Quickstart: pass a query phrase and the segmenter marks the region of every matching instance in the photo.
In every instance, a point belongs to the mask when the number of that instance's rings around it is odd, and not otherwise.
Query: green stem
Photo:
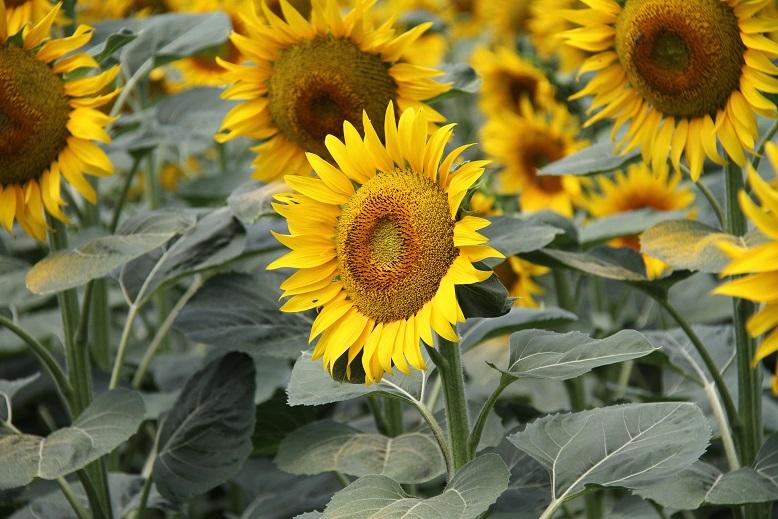
[[[79,519],[90,519],[90,515],[83,506],[81,502],[75,494],[72,488],[64,478],[60,477],[57,481],[59,487],[68,502]]]
[[[388,437],[390,428],[382,411],[379,397],[372,395],[368,395],[366,401],[373,417],[377,428],[380,434],[387,435]]]
[[[134,516],[137,519],[142,519],[145,513],[149,497],[152,484],[152,477],[148,475],[145,479],[139,504]]]
[[[557,303],[560,308],[573,312],[574,312],[576,307],[574,298],[565,272],[560,269],[556,268],[552,269],[552,273],[555,285],[557,297]]]
[[[132,165],[124,180],[123,188],[119,198],[116,202],[109,227],[109,231],[113,234],[118,229],[119,223],[132,183],[139,168],[142,159],[144,155],[142,153],[134,156]]]
[[[411,400],[430,429],[442,453],[446,467],[447,473],[447,481],[451,481],[455,474],[454,463],[451,449],[447,440],[445,434],[429,408],[423,402],[415,400]]]
[[[761,392],[759,372],[751,367],[754,345],[746,329],[746,322],[754,306],[746,300],[733,299],[733,311],[736,343],[738,378],[739,400],[738,410],[742,421],[741,447],[741,462],[746,465],[753,463],[761,443]],[[747,223],[738,201],[738,196],[744,185],[743,173],[736,165],[729,163],[725,171],[727,211],[727,232],[737,236],[743,236],[747,230]]]
[[[139,309],[138,304],[131,304],[122,333],[113,367],[109,385],[109,389],[117,388],[119,383],[126,353],[130,338],[133,325],[138,315]]]
[[[182,296],[165,318],[145,353],[137,370],[134,376],[132,384],[135,389],[139,389],[154,357],[159,350],[178,316],[185,306],[204,284],[206,278],[202,275],[196,275],[192,284]]]
[[[696,333],[685,319],[665,298],[654,296],[655,301],[673,318],[689,339],[702,359],[709,373],[715,384],[725,408],[731,428],[736,431],[740,430],[740,424],[737,412],[730,392],[723,379],[719,370],[704,344]]]
[[[724,212],[720,204],[713,193],[710,190],[704,183],[702,180],[699,181],[694,184],[697,188],[704,196],[713,210],[715,214],[720,226],[723,228],[725,224],[725,217]]]
[[[447,340],[441,337],[438,344],[442,363],[439,359],[436,363],[441,376],[445,401],[445,405],[453,463],[455,471],[470,461],[470,453],[468,447],[468,440],[470,427],[469,422],[467,402],[464,383],[464,375],[461,360],[461,353],[458,344]]]
[[[384,401],[384,407],[388,428],[388,435],[391,437],[395,437],[401,435],[404,430],[402,408],[402,404],[398,399],[388,397],[383,399]]]
[[[110,368],[111,326],[110,317],[111,319],[110,304],[108,296],[108,286],[105,279],[93,280],[93,287],[91,315],[92,331],[91,351],[93,359],[97,365],[101,370],[106,371]]]
[[[762,441],[761,375],[759,371],[751,367],[755,345],[746,328],[746,324],[753,311],[753,304],[746,300],[733,298],[733,322],[735,330],[739,398],[738,407],[741,422],[740,435],[740,460],[745,465],[753,463],[756,457]],[[727,221],[726,231],[736,236],[744,236],[747,231],[747,223],[738,200],[739,193],[745,188],[743,174],[739,167],[729,161],[725,170],[726,202]],[[755,519],[765,517],[767,513],[762,505],[745,505],[744,510],[746,519]],[[763,151],[765,140],[759,149]],[[758,160],[754,162],[758,167]],[[770,132],[775,133],[775,128]]]
[[[70,402],[72,398],[73,391],[65,372],[50,352],[38,341],[11,320],[0,314],[0,326],[6,327],[28,345],[38,360],[43,366],[52,379],[65,406],[70,411]]]
[[[771,141],[771,140],[775,135],[778,130],[778,120],[775,121],[770,129],[760,142],[756,150],[752,163],[752,167],[756,170],[760,163],[765,149],[766,143]]]
[[[487,420],[499,397],[502,393],[515,379],[503,375],[497,388],[492,393],[484,404],[481,409],[468,439],[468,450],[471,458],[475,457]]]

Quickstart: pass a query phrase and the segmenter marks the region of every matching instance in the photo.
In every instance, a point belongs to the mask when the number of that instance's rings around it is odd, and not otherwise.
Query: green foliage
[[[254,426],[255,369],[250,357],[241,353],[231,353],[213,362],[190,378],[170,412],[163,418],[157,441],[158,451],[153,469],[154,482],[162,495],[176,501],[185,500],[204,493],[227,480],[238,472],[251,452],[251,436]]]
[[[567,175],[586,176],[607,173],[619,169],[636,160],[639,156],[639,151],[632,151],[625,154],[614,153],[612,144],[608,138],[580,151],[544,166],[540,171],[540,175]]]

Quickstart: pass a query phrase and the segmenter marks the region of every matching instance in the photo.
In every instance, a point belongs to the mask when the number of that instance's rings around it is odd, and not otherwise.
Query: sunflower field
[[[0,519],[772,519],[778,511],[778,0],[0,0]]]

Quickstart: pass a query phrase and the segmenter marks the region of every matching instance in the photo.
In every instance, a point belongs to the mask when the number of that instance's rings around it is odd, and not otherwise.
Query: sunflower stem
[[[755,345],[746,328],[746,323],[753,310],[753,304],[749,301],[733,298],[733,320],[735,331],[739,397],[738,408],[742,425],[740,432],[740,459],[745,466],[754,462],[762,441],[761,396],[761,373],[751,366]],[[739,193],[744,189],[744,181],[742,169],[730,161],[725,168],[727,232],[736,236],[744,236],[747,231],[747,223],[738,200]],[[744,509],[746,519],[753,519],[765,517],[765,509],[759,505],[746,505]]]
[[[470,457],[474,459],[488,418],[502,392],[515,380],[507,376],[503,376],[497,388],[492,393],[483,405],[481,409],[468,439],[468,448]]]
[[[441,358],[435,361],[441,376],[445,402],[445,407],[454,471],[456,471],[468,462],[471,458],[468,446],[469,433],[470,429],[468,411],[460,349],[458,344],[440,337],[438,343]]]
[[[723,209],[713,193],[704,183],[702,179],[694,184],[697,188],[704,196],[713,210],[719,223],[722,228],[725,226],[726,219],[725,218]]]
[[[401,402],[394,398],[387,398],[382,399],[384,400],[384,408],[388,430],[388,436],[393,437],[401,435],[404,431],[402,407]]]
[[[134,179],[139,169],[140,164],[144,156],[144,153],[140,153],[134,156],[132,165],[124,180],[124,182],[120,196],[115,205],[111,221],[109,226],[109,230],[112,234],[115,233],[118,227],[122,212],[125,205]]]
[[[80,311],[77,293],[74,288],[60,292],[57,296],[62,318],[64,342],[66,354],[69,381],[72,388],[71,409],[74,416],[78,416],[91,403],[93,394],[91,375],[85,329],[79,333]],[[97,460],[78,473],[86,490],[95,517],[112,517],[110,496],[107,481],[107,475],[104,464]],[[51,253],[68,249],[68,238],[66,226],[56,218],[48,218],[48,240]]]

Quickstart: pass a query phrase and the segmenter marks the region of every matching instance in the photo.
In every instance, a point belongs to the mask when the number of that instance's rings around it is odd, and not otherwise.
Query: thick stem
[[[464,375],[461,360],[461,353],[458,345],[443,338],[439,338],[439,350],[443,361],[437,366],[442,380],[450,442],[454,467],[455,471],[470,461],[470,453],[468,447],[468,440],[470,427],[469,422],[467,402],[464,383]]]
[[[447,473],[447,481],[451,481],[455,474],[454,462],[451,449],[447,440],[445,434],[429,408],[425,406],[423,402],[415,400],[411,400],[426,423],[429,427],[442,453],[446,467]]]
[[[81,502],[75,494],[72,488],[64,478],[61,477],[57,479],[57,484],[68,502],[79,519],[90,519],[90,515],[83,506]]]
[[[750,302],[733,298],[733,310],[737,355],[739,401],[738,405],[740,417],[742,421],[741,448],[741,459],[744,464],[753,463],[761,443],[761,388],[759,372],[750,367],[754,352],[754,345],[746,329],[746,322],[753,308]],[[747,223],[738,201],[738,196],[744,185],[742,172],[736,165],[729,163],[725,171],[726,191],[727,231],[736,236],[743,236],[747,230]]]
[[[397,399],[388,397],[383,399],[384,401],[384,407],[388,429],[388,436],[395,437],[401,435],[404,431],[403,417],[402,412],[402,403]]]
[[[738,409],[742,426],[740,430],[740,457],[743,464],[751,464],[755,459],[762,442],[761,373],[750,366],[754,353],[754,342],[747,332],[746,323],[753,310],[753,304],[745,300],[733,299],[733,322],[735,330],[739,396]],[[743,236],[747,231],[747,223],[738,200],[739,193],[745,188],[743,174],[739,167],[731,162],[726,165],[725,176],[726,196],[727,232],[736,236]],[[746,519],[755,519],[765,517],[767,511],[760,505],[746,505],[744,509]]]

